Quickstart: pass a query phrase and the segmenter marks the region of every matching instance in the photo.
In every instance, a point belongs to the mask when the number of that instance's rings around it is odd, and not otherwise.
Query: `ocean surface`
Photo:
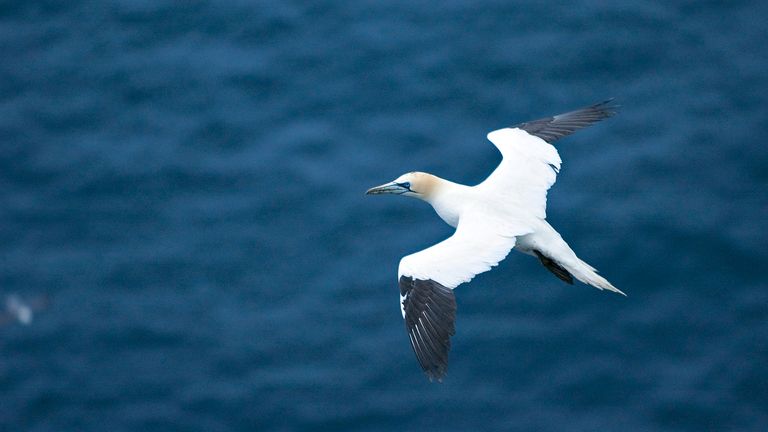
[[[768,423],[768,1],[571,2],[447,1],[31,1],[0,1],[0,431],[767,431]],[[426,203],[403,198],[363,196],[366,189],[418,169],[466,184],[481,182],[501,158],[484,136],[490,130],[574,109],[612,97],[623,107],[617,116],[556,142],[565,164],[549,197],[548,218],[581,257],[629,295],[625,298],[580,284],[564,285],[531,257],[514,252],[498,267],[457,290],[458,313],[448,374],[443,383],[431,383],[422,372],[409,345],[398,303],[397,266],[400,259],[452,234]]]

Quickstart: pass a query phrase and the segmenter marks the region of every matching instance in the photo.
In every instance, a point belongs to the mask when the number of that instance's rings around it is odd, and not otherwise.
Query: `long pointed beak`
[[[390,182],[370,189],[366,191],[366,195],[385,194],[402,194],[409,191],[408,189],[394,182]]]

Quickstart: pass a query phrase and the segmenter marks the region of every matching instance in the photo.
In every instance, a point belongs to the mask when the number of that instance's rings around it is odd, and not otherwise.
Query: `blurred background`
[[[363,1],[357,2],[70,1],[0,1],[0,429],[25,431],[476,430],[555,431],[635,431],[768,430],[768,231],[768,58],[767,3],[762,1],[578,2]],[[565,165],[549,196],[548,217],[577,253],[628,294],[627,299],[582,285],[564,285],[529,256],[513,253],[499,267],[457,290],[458,314],[449,374],[442,384],[428,382],[411,351],[399,308],[396,270],[400,258],[448,237],[452,231],[421,201],[362,195],[366,189],[413,170],[424,170],[461,183],[480,183],[501,158],[484,136],[490,130],[570,110],[611,97],[624,107],[617,116],[556,143]]]

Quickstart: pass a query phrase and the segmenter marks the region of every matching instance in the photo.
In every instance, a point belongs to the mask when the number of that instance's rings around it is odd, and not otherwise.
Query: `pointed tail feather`
[[[623,292],[615,287],[603,277],[598,274],[596,269],[580,259],[555,229],[544,220],[541,225],[534,233],[523,236],[517,238],[516,248],[524,252],[537,256],[545,267],[567,282],[569,282],[558,273],[565,275],[569,273],[578,280],[599,289],[615,292],[627,296]]]
[[[566,265],[564,266],[575,278],[584,283],[602,290],[608,290],[626,296],[626,294],[614,286],[607,280],[598,274],[596,270],[588,264],[577,258],[576,263],[572,265]]]

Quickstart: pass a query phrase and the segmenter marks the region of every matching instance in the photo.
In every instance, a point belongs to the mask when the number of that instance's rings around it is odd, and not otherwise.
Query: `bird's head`
[[[382,194],[392,194],[416,197],[422,199],[426,199],[430,197],[434,190],[437,183],[437,177],[430,174],[419,172],[412,172],[402,175],[393,181],[370,189],[365,193],[369,195]]]

